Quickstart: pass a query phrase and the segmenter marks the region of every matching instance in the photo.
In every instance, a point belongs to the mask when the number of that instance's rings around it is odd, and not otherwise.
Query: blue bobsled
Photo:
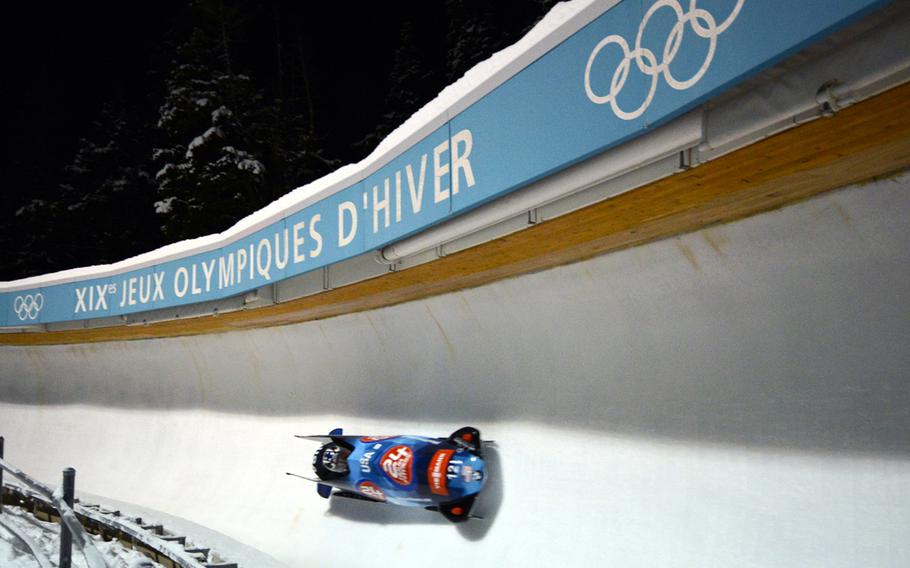
[[[438,511],[451,522],[462,522],[470,518],[480,518],[470,514],[476,498],[486,483],[487,473],[482,451],[484,444],[477,429],[465,426],[446,438],[437,438],[405,435],[391,436],[345,436],[339,427],[326,436],[296,436],[323,443],[313,458],[313,467],[318,479],[305,478],[318,483],[317,490],[321,496],[356,499]]]

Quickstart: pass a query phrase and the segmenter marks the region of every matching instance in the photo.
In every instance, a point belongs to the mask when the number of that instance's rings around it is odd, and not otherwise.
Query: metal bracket
[[[323,290],[331,290],[332,288],[330,281],[329,266],[325,266],[322,270],[323,278]]]
[[[854,94],[847,85],[836,79],[833,79],[824,83],[818,90],[816,94],[816,100],[820,107],[820,111],[822,116],[828,117],[832,116],[842,109],[855,103],[856,101]]]

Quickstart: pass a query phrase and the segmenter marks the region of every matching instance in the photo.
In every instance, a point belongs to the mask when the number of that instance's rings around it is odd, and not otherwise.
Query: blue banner
[[[335,263],[402,239],[648,131],[667,122],[850,21],[889,2],[883,0],[628,0],[617,4],[373,174],[269,226],[218,249],[111,276],[0,294],[0,326],[14,326],[115,316],[229,297]]]

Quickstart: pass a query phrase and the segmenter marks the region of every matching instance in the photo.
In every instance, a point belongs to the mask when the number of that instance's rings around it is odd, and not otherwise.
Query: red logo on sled
[[[438,450],[431,459],[428,466],[427,476],[429,487],[432,493],[439,495],[448,495],[447,482],[447,466],[454,453],[454,450]]]
[[[412,480],[413,452],[410,447],[403,445],[399,445],[391,448],[384,454],[381,460],[381,466],[384,471],[394,482],[405,486],[410,485]]]
[[[386,499],[383,491],[375,484],[369,481],[363,481],[357,486],[360,493],[367,497],[380,501],[385,501]]]

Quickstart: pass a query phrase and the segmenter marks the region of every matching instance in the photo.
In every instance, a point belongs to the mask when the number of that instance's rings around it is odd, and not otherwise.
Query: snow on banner
[[[505,194],[659,126],[850,21],[888,2],[884,0],[801,0],[626,0],[611,6],[563,42],[526,66],[374,173],[262,229],[219,248],[106,277],[25,289],[11,282],[0,296],[0,326],[14,326],[115,316],[226,298],[375,250]]]

